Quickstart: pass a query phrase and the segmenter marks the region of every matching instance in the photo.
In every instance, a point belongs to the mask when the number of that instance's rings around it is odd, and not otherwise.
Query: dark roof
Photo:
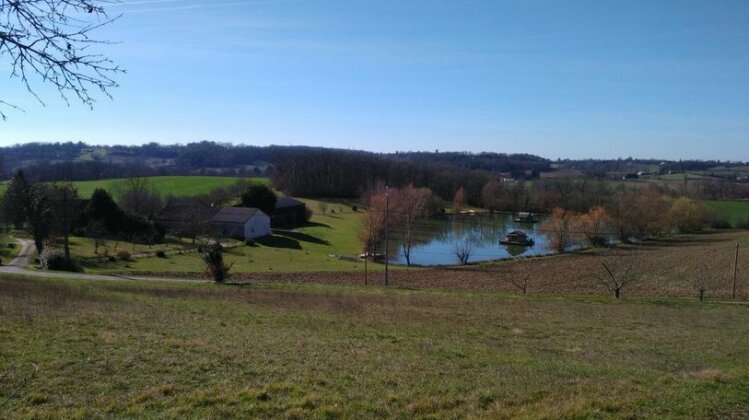
[[[508,236],[526,236],[526,233],[522,231],[518,230],[516,230],[509,233]]]
[[[291,197],[286,196],[281,198],[277,200],[275,208],[277,209],[284,208],[302,206],[306,205],[304,203],[298,200]]]
[[[257,213],[262,213],[262,211],[256,208],[238,207],[224,207],[215,215],[210,220],[211,222],[218,223],[239,223],[244,224]]]

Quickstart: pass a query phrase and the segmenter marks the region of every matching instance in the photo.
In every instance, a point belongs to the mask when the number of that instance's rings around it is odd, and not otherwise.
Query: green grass
[[[233,273],[339,271],[356,271],[365,269],[360,261],[342,260],[334,256],[355,257],[360,251],[358,232],[363,212],[353,212],[349,203],[341,202],[326,202],[327,208],[324,215],[321,209],[321,201],[313,200],[303,200],[313,212],[310,223],[306,226],[291,230],[274,230],[272,237],[260,239],[254,246],[243,245],[226,250],[225,261],[231,265]],[[203,273],[205,266],[200,254],[192,253],[181,255],[173,255],[168,258],[137,258],[135,262],[127,263],[121,262],[90,265],[86,267],[87,271],[120,273],[127,272],[160,272]],[[373,270],[383,269],[380,264],[371,264],[369,268]],[[82,251],[90,255],[92,250],[90,245],[86,245]]]
[[[0,276],[0,372],[10,372],[0,383],[1,403],[35,366],[40,370],[0,412],[0,417],[108,417],[275,418],[451,418],[471,416],[490,418],[609,418],[660,417],[704,418],[749,416],[749,306],[673,301],[614,301],[601,298],[526,297],[481,293],[263,284],[244,286],[201,284],[37,280]]]
[[[247,179],[247,178],[233,177],[191,176],[161,176],[157,177],[149,177],[150,183],[157,192],[163,196],[173,195],[174,196],[191,196],[207,193],[213,189],[219,187],[226,187],[232,185],[241,179]],[[125,185],[126,179],[106,179],[108,180],[84,181],[74,182],[81,197],[88,198],[96,188],[103,188],[112,194],[116,195]],[[0,195],[4,195],[8,182],[0,184]],[[249,178],[257,182],[269,183],[268,178]]]
[[[13,258],[17,256],[20,251],[20,246],[16,242],[11,235],[7,234],[0,234],[0,262],[3,264],[10,262]]]
[[[718,212],[728,218],[731,223],[735,226],[740,221],[749,219],[749,201],[734,201],[712,200],[706,200],[705,203],[709,208]]]
[[[108,240],[99,246],[98,254],[93,240],[89,238],[72,236],[69,243],[71,252],[74,256],[82,258],[93,258],[109,256],[116,256],[119,251],[126,251],[132,255],[143,254],[152,254],[161,251],[169,253],[171,252],[191,250],[197,248],[190,239],[182,238],[168,238],[164,243],[151,245],[114,240]],[[60,239],[53,244],[57,247],[63,247]],[[232,244],[238,241],[227,240],[228,243]]]

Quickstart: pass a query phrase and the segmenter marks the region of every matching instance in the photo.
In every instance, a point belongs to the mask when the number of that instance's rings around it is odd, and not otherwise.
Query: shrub
[[[737,221],[736,226],[739,229],[749,229],[749,218],[747,218]]]
[[[216,282],[220,283],[226,280],[231,266],[226,265],[223,259],[223,246],[217,241],[207,252],[203,258],[206,264],[206,273],[210,275],[214,280]]]
[[[117,253],[117,259],[121,260],[122,261],[129,262],[133,261],[131,254],[127,251],[126,250],[122,250]]]
[[[353,212],[357,212],[358,211],[358,207],[357,205],[353,205],[352,207],[351,205],[351,209]]]
[[[167,258],[167,257],[164,251],[160,250],[156,252],[156,256],[159,258]]]
[[[12,249],[16,248],[16,244],[14,243],[8,243],[7,247],[11,249]]]
[[[40,265],[48,270],[78,272],[82,271],[80,267],[74,259],[70,258],[66,258],[64,253],[62,250],[54,248],[46,248],[39,257]]]
[[[706,217],[706,221],[711,228],[716,229],[730,229],[732,226],[730,222],[726,216],[720,213],[715,211],[710,211]]]
[[[116,262],[116,258],[113,256],[109,256],[108,258],[108,262]]]
[[[669,211],[669,216],[671,220],[672,226],[682,233],[688,233],[699,232],[706,225],[707,217],[707,210],[704,204],[695,201],[688,198],[683,197],[676,200],[671,207]]]

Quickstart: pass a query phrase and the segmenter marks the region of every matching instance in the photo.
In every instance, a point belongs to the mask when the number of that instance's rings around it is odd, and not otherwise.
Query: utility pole
[[[389,223],[389,187],[387,186],[385,187],[386,197],[385,220],[385,272],[384,283],[385,281],[385,286],[388,286],[388,277],[389,255],[388,251],[389,249],[388,239]]]
[[[738,264],[739,248],[739,244],[737,241],[736,248],[734,265],[733,276],[732,298],[732,300],[736,300],[736,296],[737,268]]]

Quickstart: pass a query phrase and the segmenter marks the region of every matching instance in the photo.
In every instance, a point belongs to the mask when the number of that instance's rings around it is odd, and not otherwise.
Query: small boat
[[[507,234],[505,240],[499,242],[501,243],[499,244],[506,245],[529,246],[533,246],[535,242],[532,238],[528,237],[526,233],[522,231],[517,230]]]
[[[538,219],[536,215],[532,213],[528,212],[519,212],[515,220],[516,223],[537,223]]]
[[[385,258],[385,254],[379,253],[374,253],[368,252],[366,253],[361,253],[359,256],[360,259],[365,259],[375,261],[383,261]]]

